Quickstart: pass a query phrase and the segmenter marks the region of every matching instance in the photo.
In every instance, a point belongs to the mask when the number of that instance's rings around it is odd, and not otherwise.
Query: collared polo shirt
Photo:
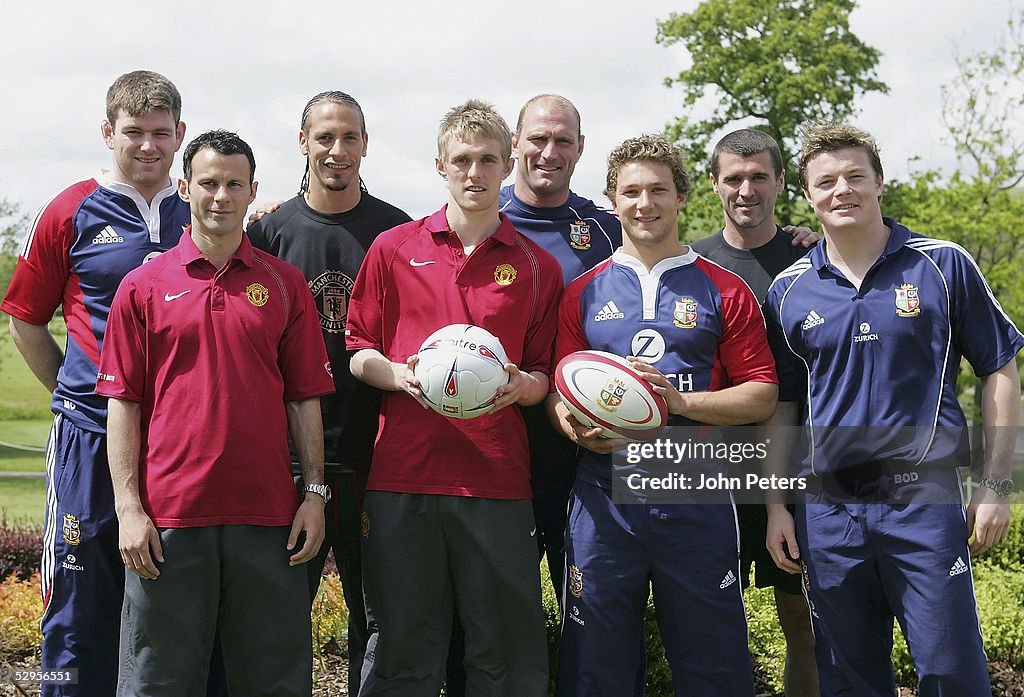
[[[203,257],[187,232],[176,247],[128,275],[118,290],[109,316],[96,393],[142,404],[142,441],[139,484],[143,506],[158,527],[187,527],[230,524],[290,525],[298,504],[291,476],[285,403],[327,394],[334,390],[317,312],[301,272],[268,254],[254,249],[244,235],[236,254],[219,270]]]
[[[887,218],[883,220],[891,232],[884,250],[856,289],[828,259],[825,241],[779,275],[770,288],[765,306],[770,336],[784,382],[790,375],[806,384],[808,439],[802,474],[819,474],[869,463],[954,466],[969,464],[969,444],[965,418],[956,398],[956,386],[961,357],[965,357],[979,376],[990,375],[1011,360],[1024,345],[1024,337],[1003,311],[972,257],[956,243],[924,237]]]
[[[477,325],[497,336],[511,361],[522,370],[549,373],[562,275],[555,259],[517,231],[503,214],[499,228],[468,256],[456,233],[449,228],[445,207],[431,216],[383,232],[372,244],[357,277],[349,307],[346,333],[348,350],[376,349],[390,360],[404,363],[431,333],[449,324],[462,323]],[[503,499],[531,498],[528,451],[523,417],[515,406],[469,420],[450,419],[420,406],[412,397],[402,391],[385,393],[367,489],[405,493],[443,494]]]

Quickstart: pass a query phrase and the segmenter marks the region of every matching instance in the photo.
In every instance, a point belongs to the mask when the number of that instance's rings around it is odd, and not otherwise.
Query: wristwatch
[[[1014,492],[1014,484],[1013,480],[1009,478],[998,480],[984,476],[981,480],[981,485],[985,486],[996,492],[999,498],[1007,498]]]
[[[305,493],[315,493],[324,499],[325,504],[331,500],[332,494],[329,485],[325,484],[306,484],[304,490]]]

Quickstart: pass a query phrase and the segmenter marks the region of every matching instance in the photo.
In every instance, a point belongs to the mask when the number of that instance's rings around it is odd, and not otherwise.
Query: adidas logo
[[[958,557],[956,561],[951,568],[949,572],[949,576],[951,577],[959,575],[968,572],[969,568],[967,564],[963,561],[962,557]]]
[[[124,238],[116,233],[111,226],[108,225],[95,236],[92,241],[92,244],[105,244],[120,243],[124,242]]]
[[[601,321],[617,319],[622,319],[626,316],[619,309],[613,301],[608,301],[594,317],[594,321]]]
[[[802,329],[806,331],[811,328],[818,326],[824,323],[826,320],[815,311],[811,309],[802,325]]]
[[[725,576],[720,584],[720,589],[724,589],[730,586],[736,582],[737,578],[733,571],[729,570]]]

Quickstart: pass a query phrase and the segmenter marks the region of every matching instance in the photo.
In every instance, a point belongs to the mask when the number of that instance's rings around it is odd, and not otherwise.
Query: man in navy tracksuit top
[[[891,655],[893,617],[899,621],[918,670],[921,696],[991,694],[970,569],[970,558],[1004,539],[1009,524],[1009,474],[1020,409],[1019,379],[1014,357],[1024,345],[1024,338],[1004,313],[968,252],[954,243],[922,237],[880,214],[883,172],[873,138],[847,125],[824,123],[807,129],[800,165],[801,185],[823,228],[825,241],[777,277],[764,306],[781,376],[801,377],[807,384],[805,455],[800,472],[808,481],[805,504],[797,507],[796,522],[781,503],[769,506],[769,549],[780,568],[803,570],[816,631],[824,634],[831,655],[818,654],[822,695],[895,695]],[[967,423],[956,399],[956,381],[962,356],[982,379],[982,414],[986,438],[982,485],[974,492],[965,516],[959,466],[970,463]],[[796,424],[798,411],[793,403],[782,402],[773,422]]]
[[[570,180],[576,163],[582,154],[585,140],[581,132],[580,115],[571,101],[558,95],[542,94],[529,99],[520,110],[513,142],[516,165],[516,181],[502,189],[499,206],[517,230],[538,244],[558,260],[565,284],[609,257],[622,241],[621,227],[617,218],[591,201],[569,190]],[[528,430],[535,515],[541,552],[547,554],[551,579],[560,604],[564,571],[564,538],[567,501],[575,474],[576,446],[553,430],[542,405],[522,410]]]
[[[735,511],[729,491],[696,492],[692,499],[655,500],[642,491],[623,503],[613,498],[613,488],[620,493],[625,468],[609,454],[628,446],[625,440],[599,438],[600,429],[585,428],[569,414],[555,394],[548,401],[565,436],[584,447],[569,504],[566,558],[568,581],[559,661],[558,694],[562,697],[616,697],[643,693],[644,611],[651,586],[676,694],[710,696],[755,694],[740,585]],[[624,228],[623,246],[609,259],[569,284],[560,306],[556,358],[589,348],[635,357],[632,363],[667,400],[673,425],[748,423],[768,418],[777,397],[776,373],[757,300],[740,277],[698,256],[678,241],[677,216],[691,186],[678,151],[660,136],[644,136],[626,141],[611,153],[606,191]],[[686,471],[696,482],[701,464]]]

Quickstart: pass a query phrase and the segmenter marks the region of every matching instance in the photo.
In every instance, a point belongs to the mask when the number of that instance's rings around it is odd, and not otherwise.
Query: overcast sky
[[[572,184],[575,191],[601,202],[605,157],[611,148],[626,137],[659,130],[680,113],[680,94],[662,84],[687,64],[686,50],[656,45],[656,21],[697,6],[696,0],[462,2],[348,0],[289,2],[204,1],[83,3],[18,1],[5,3],[0,40],[0,193],[30,212],[68,184],[88,177],[111,160],[99,134],[106,88],[120,73],[141,68],[156,70],[171,78],[183,93],[186,139],[212,127],[236,130],[255,148],[260,201],[291,197],[297,188],[304,164],[297,148],[298,121],[306,100],[319,91],[338,88],[355,96],[364,108],[370,140],[362,172],[371,192],[421,218],[444,202],[445,190],[433,167],[436,126],[446,109],[473,96],[493,101],[512,126],[522,101],[539,92],[558,92],[571,98],[581,110],[587,147]],[[878,72],[891,94],[863,97],[858,124],[878,136],[888,176],[906,176],[908,158],[917,155],[925,166],[950,167],[956,164],[940,121],[940,86],[953,78],[953,47],[969,52],[992,44],[1002,32],[1010,8],[1022,0],[965,3],[961,0],[863,0],[850,19],[854,33],[883,53]]]

